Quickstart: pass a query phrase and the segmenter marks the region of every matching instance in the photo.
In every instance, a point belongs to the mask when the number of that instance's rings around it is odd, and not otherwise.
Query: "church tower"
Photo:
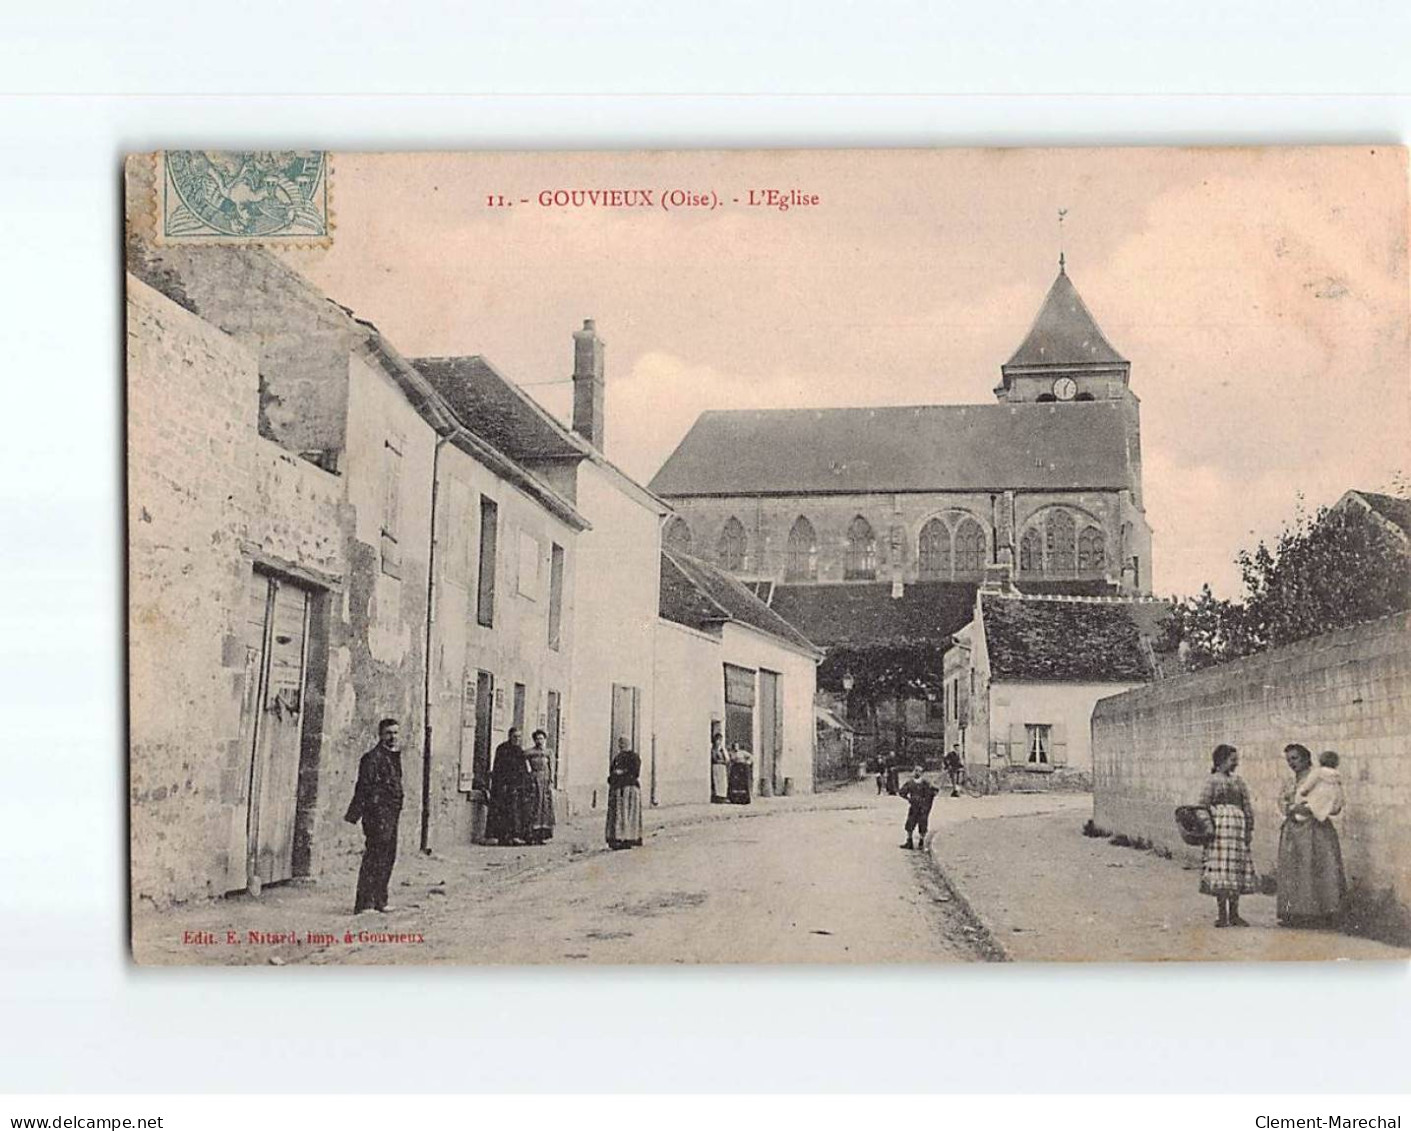
[[[1109,343],[1067,275],[1064,257],[1060,254],[1059,271],[1024,341],[1001,368],[1002,382],[993,392],[1004,403],[1082,401],[1135,399],[1129,390],[1130,364]]]

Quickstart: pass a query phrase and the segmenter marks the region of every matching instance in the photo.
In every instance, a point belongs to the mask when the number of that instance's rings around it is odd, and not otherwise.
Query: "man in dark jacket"
[[[900,846],[905,849],[924,848],[928,827],[929,815],[938,790],[923,778],[923,767],[918,765],[914,768],[912,777],[898,788],[898,794],[908,802],[908,813],[905,824],[906,842]],[[919,844],[913,844],[913,829],[919,834]]]
[[[403,803],[400,727],[397,719],[385,718],[378,723],[379,743],[362,757],[353,798],[344,818],[350,823],[362,822],[365,838],[365,848],[357,884],[354,913],[369,910],[387,912],[394,909],[388,904],[388,886],[396,855],[399,818]]]
[[[526,753],[522,747],[519,727],[511,727],[506,741],[498,745],[494,753],[491,771],[486,837],[502,845],[520,844],[526,841],[529,835],[526,799],[532,786],[532,778]]]

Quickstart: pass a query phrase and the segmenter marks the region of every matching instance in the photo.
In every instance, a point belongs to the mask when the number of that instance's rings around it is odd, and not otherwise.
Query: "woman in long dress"
[[[1279,841],[1276,908],[1280,925],[1327,925],[1341,913],[1346,893],[1346,882],[1338,835],[1329,818],[1331,813],[1321,816],[1310,809],[1306,790],[1300,790],[1314,771],[1310,750],[1299,744],[1290,744],[1284,750],[1286,762],[1296,777],[1282,791],[1279,807],[1284,818]]]
[[[526,791],[528,836],[531,843],[540,844],[552,839],[555,821],[550,754],[546,747],[547,733],[542,730],[535,730],[532,735],[533,747],[526,753],[530,774],[529,787]]]
[[[711,803],[726,803],[728,797],[728,777],[729,757],[725,748],[723,735],[717,731],[712,734],[711,755]]]
[[[611,849],[625,849],[642,845],[642,825],[640,779],[641,761],[639,755],[632,751],[626,738],[619,738],[619,751],[613,758],[610,765],[606,823],[606,841]]]
[[[1244,927],[1249,925],[1239,914],[1240,895],[1258,891],[1258,885],[1250,846],[1255,825],[1247,786],[1235,771],[1238,766],[1238,752],[1233,746],[1221,744],[1213,751],[1211,772],[1198,803],[1210,811],[1214,828],[1213,838],[1204,848],[1200,892],[1216,897],[1218,909],[1215,927]]]

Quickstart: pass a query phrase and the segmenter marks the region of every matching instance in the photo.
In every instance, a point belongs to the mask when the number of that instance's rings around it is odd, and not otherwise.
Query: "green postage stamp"
[[[326,150],[239,151],[203,150],[169,150],[158,153],[159,175],[157,184],[158,232],[162,242],[293,244],[326,244],[331,236],[329,201],[329,162]]]

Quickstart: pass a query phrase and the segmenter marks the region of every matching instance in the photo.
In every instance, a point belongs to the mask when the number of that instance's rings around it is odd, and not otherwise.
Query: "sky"
[[[1274,537],[1299,509],[1333,503],[1349,487],[1386,491],[1411,465],[1405,454],[1411,424],[1406,152],[1382,147],[1309,149],[908,150],[550,154],[336,154],[332,167],[333,244],[283,253],[333,298],[375,324],[406,357],[482,354],[565,422],[571,413],[572,332],[591,316],[607,344],[606,455],[645,484],[704,409],[992,403],[1000,367],[1024,338],[1065,253],[1069,275],[1110,342],[1131,362],[1131,388],[1141,400],[1145,503],[1153,532],[1155,592],[1239,594],[1238,551]],[[649,207],[541,206],[541,192],[650,189]],[[819,199],[786,209],[748,203],[770,189]],[[662,207],[672,191],[716,198],[714,208]]]

